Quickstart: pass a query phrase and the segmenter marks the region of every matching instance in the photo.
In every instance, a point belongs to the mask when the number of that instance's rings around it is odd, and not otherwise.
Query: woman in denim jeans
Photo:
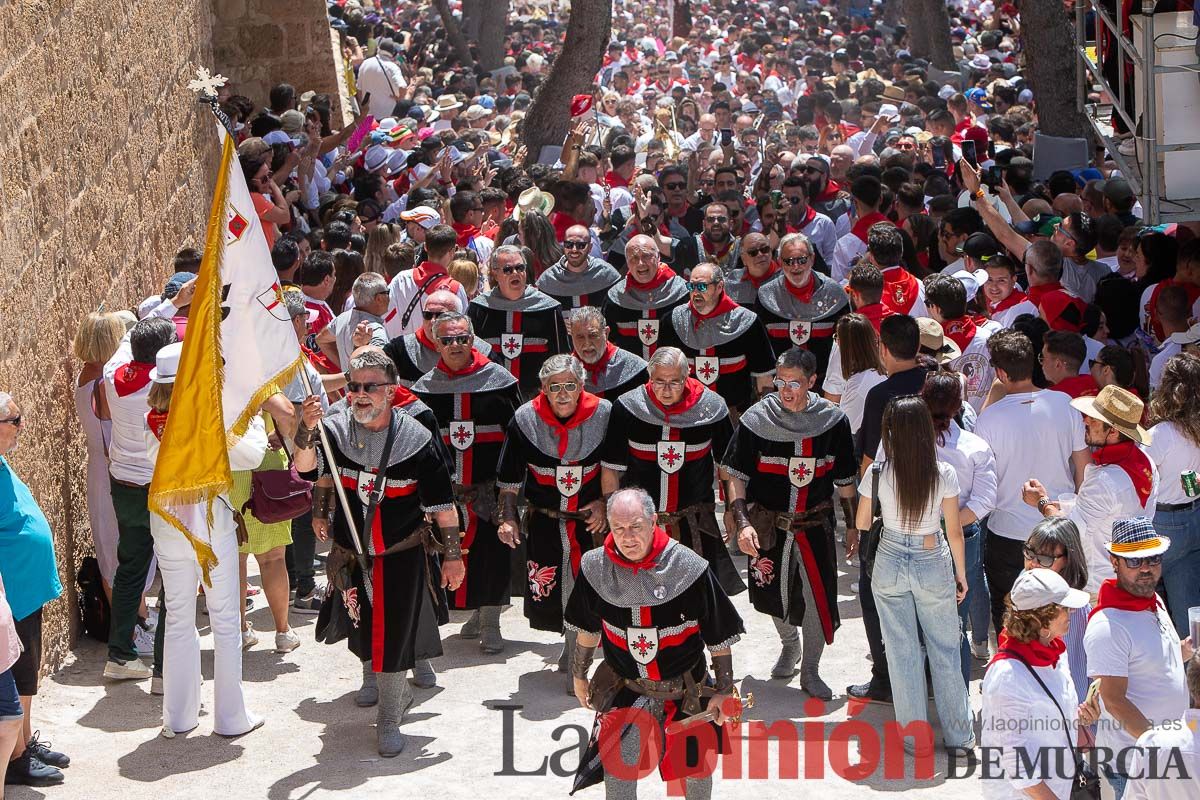
[[[1163,554],[1162,581],[1171,618],[1181,639],[1188,635],[1188,608],[1200,605],[1200,497],[1187,495],[1180,474],[1189,470],[1200,472],[1200,415],[1195,406],[1200,393],[1200,357],[1185,353],[1171,357],[1164,367],[1161,381],[1151,400],[1150,409],[1152,440],[1145,450],[1159,470],[1160,482],[1153,521],[1155,530],[1171,540],[1171,548]]]
[[[882,419],[882,444],[885,458],[879,473],[879,495],[883,529],[871,576],[887,656],[896,720],[900,726],[926,722],[927,697],[921,648],[913,646],[921,636],[933,681],[934,696],[946,748],[974,748],[975,742],[966,686],[960,667],[961,624],[956,606],[967,594],[963,535],[959,517],[959,487],[954,468],[936,459],[936,439],[930,410],[919,397],[901,396],[889,402]],[[859,487],[858,527],[866,531],[872,523],[872,472],[868,470]],[[904,741],[904,749],[922,758],[932,754],[932,738]],[[944,516],[946,536],[941,536],[941,521]]]
[[[963,531],[966,575],[968,588],[967,597],[958,607],[963,631],[960,659],[964,682],[969,683],[971,671],[971,655],[986,661],[988,657],[988,633],[990,625],[990,595],[983,568],[982,539],[979,521],[995,507],[997,484],[995,459],[990,447],[983,439],[961,428],[955,419],[963,407],[962,380],[956,372],[943,371],[929,374],[920,395],[930,411],[937,440],[936,459],[953,467],[959,484],[959,519]],[[972,634],[969,645],[966,632],[969,621]]]

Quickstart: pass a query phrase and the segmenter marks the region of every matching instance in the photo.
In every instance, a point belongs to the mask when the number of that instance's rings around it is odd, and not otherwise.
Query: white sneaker
[[[104,671],[104,677],[113,680],[141,680],[153,677],[153,670],[137,658],[126,662],[111,658],[107,661]]]
[[[141,625],[135,625],[134,636],[134,644],[139,656],[144,656],[149,657],[154,655],[154,649],[156,630],[154,627],[143,628]]]
[[[988,661],[991,655],[988,641],[978,643],[971,641],[971,652],[974,658],[981,661]]]
[[[245,628],[242,632],[242,646],[243,650],[247,650],[253,647],[259,643],[259,640],[253,628],[252,623],[247,622]]]
[[[275,634],[275,653],[288,653],[300,647],[301,643],[300,639],[290,627],[287,631]]]

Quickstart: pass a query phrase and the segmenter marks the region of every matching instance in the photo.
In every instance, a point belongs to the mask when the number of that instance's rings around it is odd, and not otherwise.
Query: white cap
[[[1200,342],[1200,323],[1196,323],[1190,327],[1187,331],[1174,333],[1170,335],[1169,340],[1177,344],[1184,345]]]
[[[889,103],[885,103],[880,106],[878,116],[883,117],[896,117],[899,115],[899,111],[896,105]]]
[[[173,384],[175,381],[183,348],[183,342],[174,342],[161,348],[156,355],[156,366],[151,370],[150,375],[152,382],[159,384]]]
[[[1054,604],[1073,609],[1087,605],[1090,599],[1087,593],[1069,586],[1062,576],[1050,569],[1037,568],[1021,572],[1016,579],[1010,592],[1010,597],[1013,608],[1020,611],[1028,611]]]
[[[954,86],[947,84],[940,89],[938,93],[938,97],[943,100],[947,100],[957,92]]]
[[[154,309],[163,302],[161,295],[154,295],[146,298],[137,305],[137,315],[139,320],[145,318]]]

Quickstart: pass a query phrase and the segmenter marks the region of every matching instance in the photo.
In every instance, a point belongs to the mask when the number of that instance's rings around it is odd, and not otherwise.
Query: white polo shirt
[[[1151,459],[1153,477],[1151,490],[1146,505],[1142,504],[1132,481],[1126,472],[1117,465],[1104,465],[1088,464],[1078,491],[1076,504],[1068,516],[1077,526],[1087,561],[1088,571],[1087,591],[1095,593],[1104,579],[1115,577],[1106,544],[1112,540],[1112,525],[1116,520],[1142,516],[1153,517],[1155,508],[1158,483],[1158,472]]]
[[[1022,498],[1022,486],[1029,478],[1036,478],[1045,486],[1051,498],[1075,491],[1071,455],[1085,446],[1082,415],[1070,406],[1070,399],[1065,393],[1048,390],[1011,394],[984,409],[979,415],[974,432],[991,446],[996,462],[997,488],[996,507],[988,521],[989,531],[1005,538],[1025,541],[1032,529],[1043,518],[1037,509],[1026,505]]]
[[[1200,471],[1200,447],[1182,434],[1174,422],[1167,421],[1158,423],[1150,429],[1152,440],[1144,449],[1156,466],[1159,479],[1156,503],[1169,504],[1182,504],[1191,502],[1198,499],[1185,495],[1180,478],[1181,473],[1190,470]]]
[[[1194,800],[1200,796],[1200,709],[1188,709],[1182,718],[1148,730],[1139,737],[1136,744],[1139,749],[1130,755],[1130,774],[1144,777],[1130,778],[1122,800]],[[1150,771],[1150,757],[1148,753],[1152,750],[1158,750],[1154,772]],[[1178,753],[1168,772],[1168,753],[1173,750]],[[1187,772],[1187,777],[1180,777],[1177,765]],[[1154,778],[1165,774],[1168,778],[1161,780]]]
[[[988,444],[976,434],[964,430],[952,419],[944,443],[937,446],[937,459],[947,463],[954,469],[959,483],[959,509],[968,508],[981,520],[994,508],[996,497],[996,477],[995,458]]]

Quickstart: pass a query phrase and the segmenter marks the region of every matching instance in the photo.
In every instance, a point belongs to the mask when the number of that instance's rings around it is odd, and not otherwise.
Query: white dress
[[[111,586],[117,567],[118,528],[111,496],[107,451],[107,444],[111,439],[111,420],[101,420],[95,415],[92,400],[96,379],[74,389],[77,414],[84,432],[87,451],[87,504],[91,533],[101,573],[105,581]],[[155,572],[152,568],[149,573],[151,581]]]

